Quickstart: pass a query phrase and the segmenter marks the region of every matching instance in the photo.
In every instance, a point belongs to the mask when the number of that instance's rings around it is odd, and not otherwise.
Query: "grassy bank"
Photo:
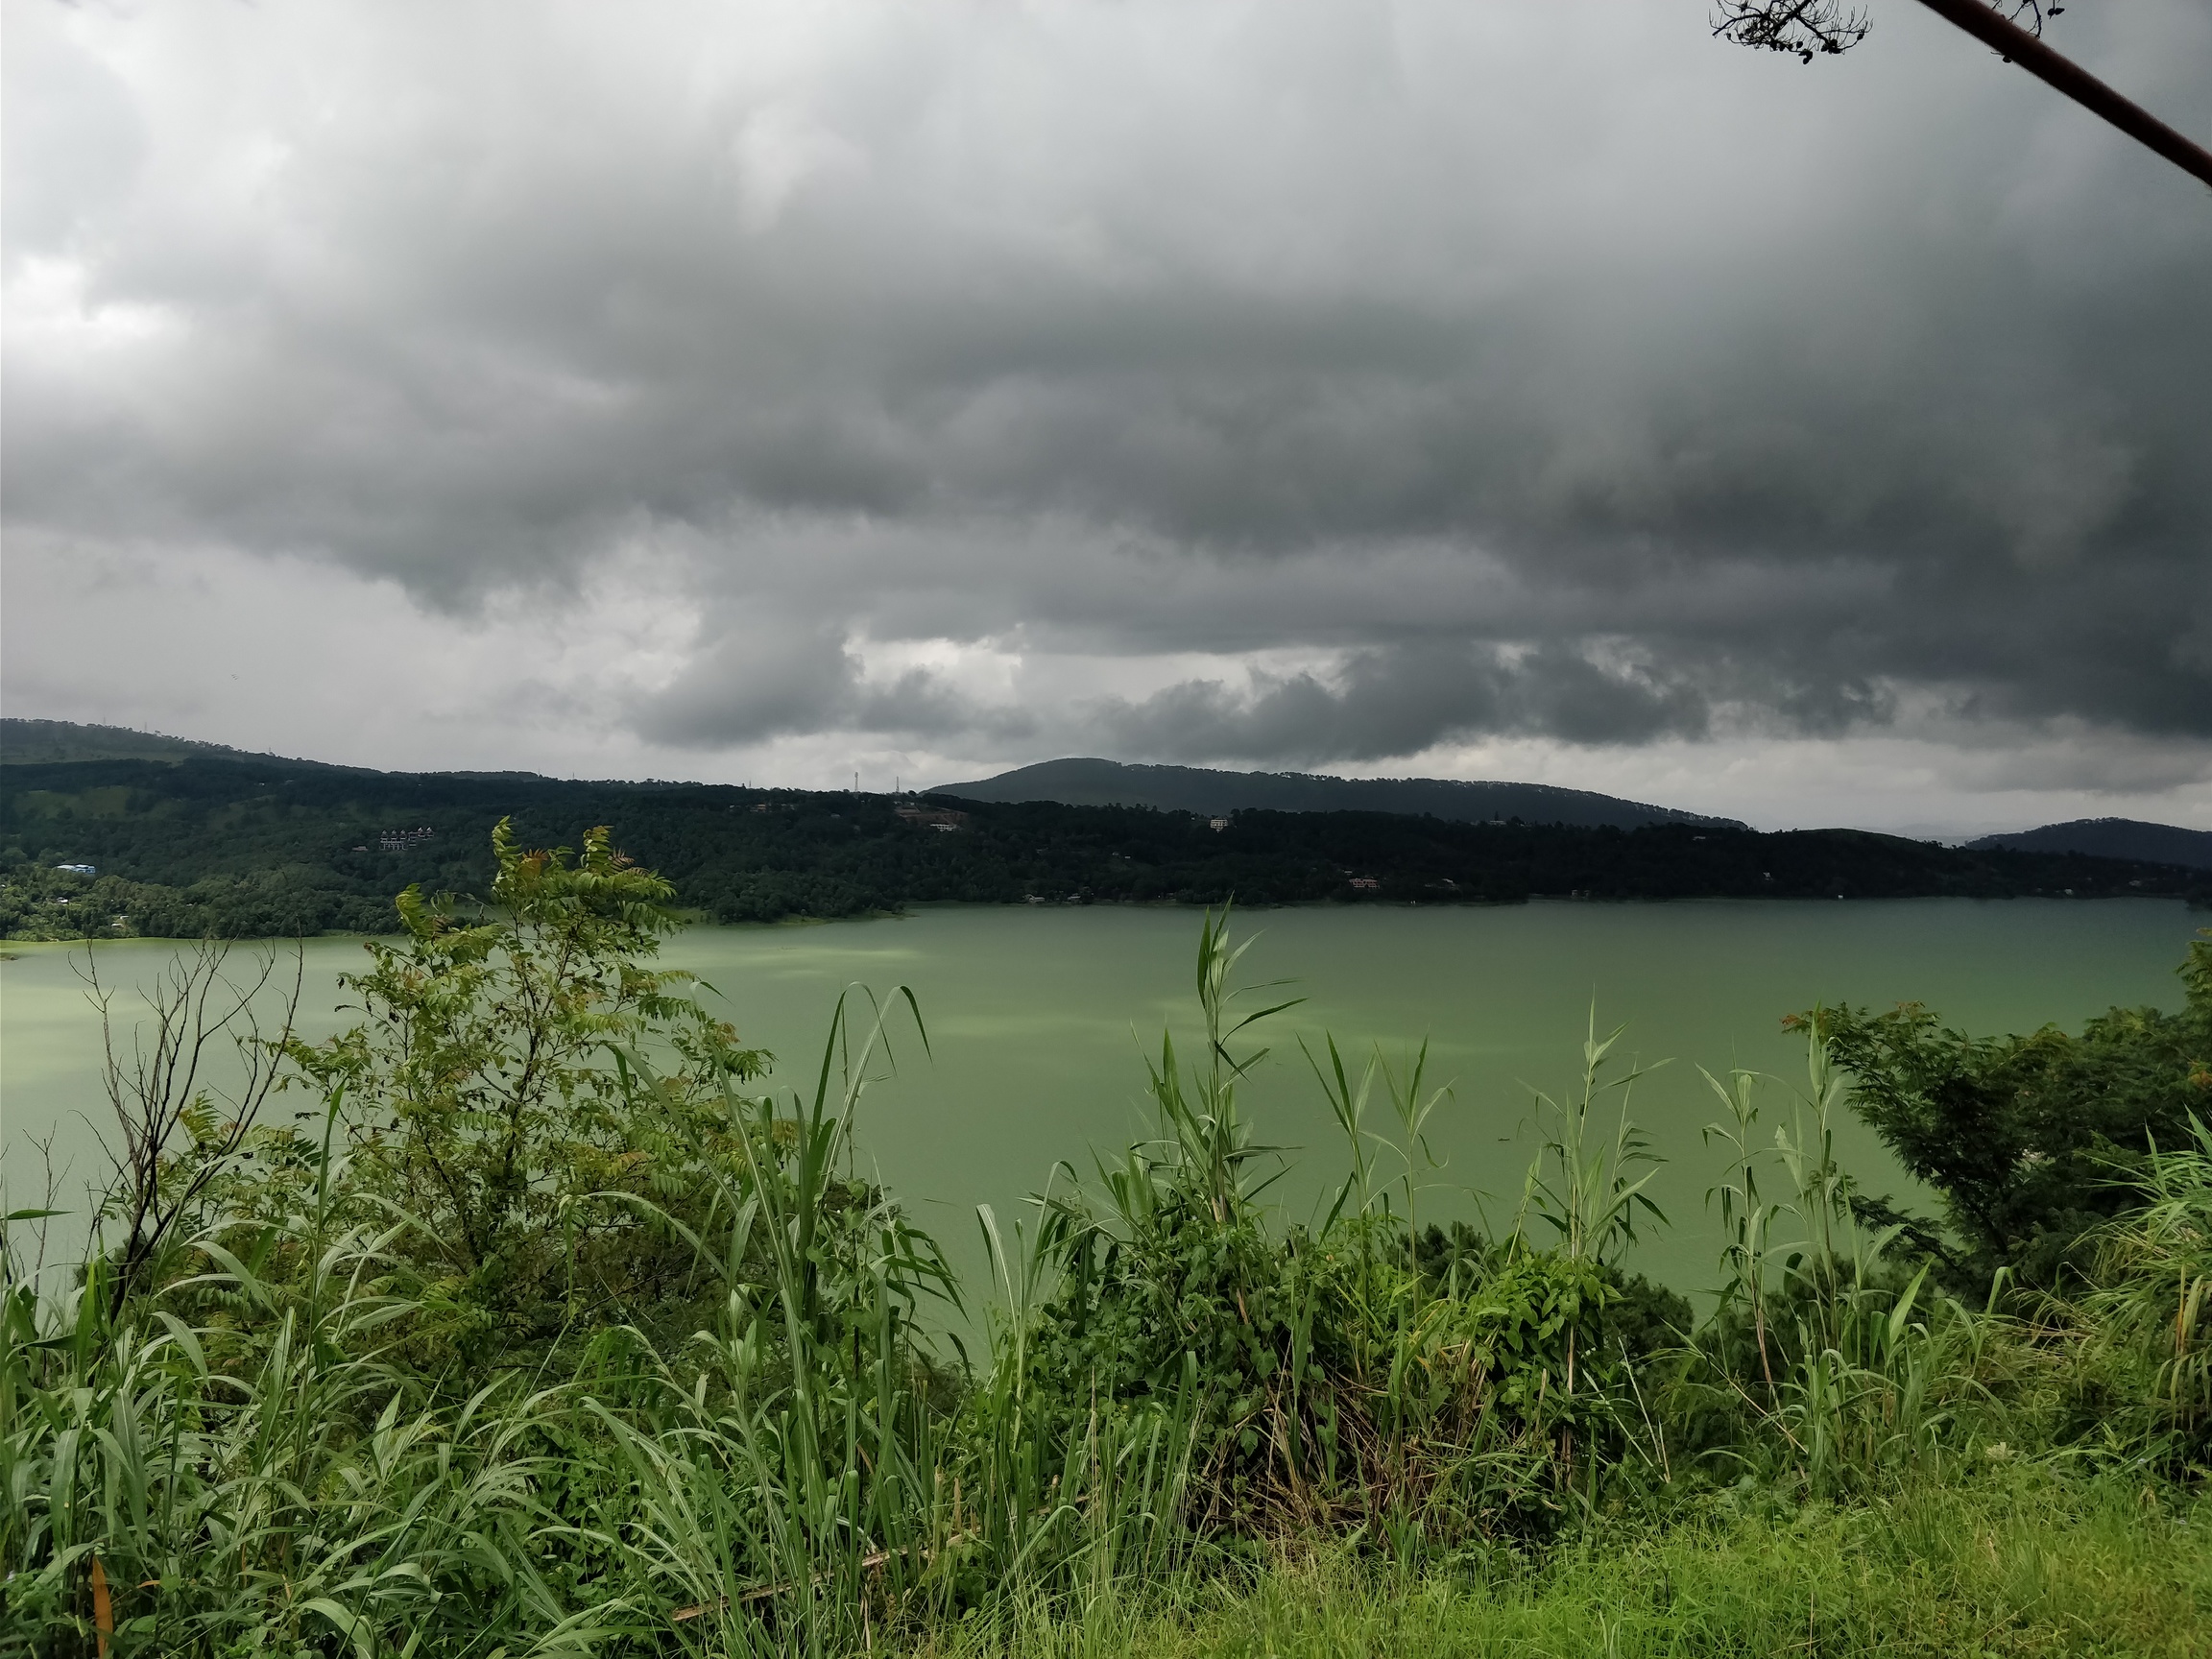
[[[1331,1205],[1298,1224],[1267,1201],[1285,1166],[1239,1103],[1287,993],[1251,978],[1223,916],[1206,919],[1194,962],[1197,1041],[1163,1040],[1147,1075],[1153,1132],[1088,1171],[1055,1166],[1022,1214],[979,1214],[990,1281],[963,1284],[929,1237],[862,1173],[861,1101],[928,1039],[911,995],[847,995],[804,1089],[761,1093],[765,1061],[653,959],[675,895],[594,832],[577,857],[523,850],[501,830],[489,905],[402,893],[404,933],[347,985],[362,1022],[321,1045],[248,1028],[254,981],[214,947],[180,962],[108,1068],[120,1165],[80,1271],[43,1274],[27,1241],[40,1217],[12,1196],[0,1310],[0,1652],[435,1655],[1077,1651],[2187,1651],[2208,1594],[2201,1485],[2212,1442],[2212,1141],[2195,1109],[2212,1086],[2212,944],[2192,953],[2183,1013],[2117,1012],[2083,1032],[1984,1043],[1945,1032],[1917,1010],[1808,1016],[1803,1078],[1713,1077],[1712,1205],[1725,1236],[1719,1302],[1705,1313],[1623,1266],[1640,1232],[1661,1225],[1615,1039],[1591,1027],[1577,1091],[1535,1102],[1540,1152],[1488,1230],[1434,1226],[1427,1123],[1452,1094],[1425,1052],[1302,1055],[1342,1135]],[[1859,1192],[1833,1154],[1836,1124],[1858,1109],[1948,1202],[1942,1216],[1901,1216]],[[969,1348],[936,1335],[946,1303],[988,1331]],[[239,1088],[206,1088],[210,1052],[234,1043]]]
[[[1606,1659],[1692,1654],[1884,1654],[1948,1659],[1969,1656],[2081,1654],[2203,1655],[2212,1639],[2212,1510],[2117,1479],[2090,1482],[2031,1471],[2011,1478],[1919,1486],[1895,1496],[1843,1506],[1710,1503],[1667,1525],[1605,1525],[1538,1557],[1493,1551],[1428,1572],[1393,1569],[1337,1551],[1296,1551],[1253,1576],[1230,1575],[1176,1595],[1103,1597],[1084,1606],[1016,1612],[923,1642],[917,1650],[936,1656],[1169,1659],[1534,1655]]]

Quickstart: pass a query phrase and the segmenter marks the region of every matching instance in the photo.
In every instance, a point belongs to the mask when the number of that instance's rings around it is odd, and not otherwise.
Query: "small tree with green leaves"
[[[2087,1023],[2079,1037],[2050,1024],[2025,1035],[1980,1039],[1943,1026],[1935,1013],[1913,1002],[1881,1013],[1841,1005],[1797,1016],[1792,1022],[1815,1030],[1850,1082],[1849,1105],[1876,1131],[1907,1170],[1941,1194],[1946,1220],[1966,1250],[1946,1275],[1953,1287],[1979,1297],[2001,1268],[2029,1286],[2056,1286],[2087,1265],[2086,1243],[2114,1216],[2144,1202],[2152,1147],[2186,1144],[2190,1121],[2212,1098],[2212,935],[2195,941],[2178,971],[2187,998],[2179,1012],[2115,1008]],[[1856,1206],[1888,1223],[1903,1218],[1883,1200]]]
[[[497,871],[486,904],[407,889],[396,902],[405,931],[398,943],[370,942],[371,970],[345,979],[367,1018],[321,1046],[293,1041],[286,1051],[307,1080],[344,1094],[357,1200],[411,1218],[402,1250],[443,1317],[444,1336],[467,1363],[551,1339],[569,1325],[639,1319],[690,1288],[691,1256],[666,1219],[706,1199],[700,1160],[737,1154],[723,1086],[759,1075],[768,1061],[695,1000],[691,974],[652,965],[662,936],[678,925],[669,883],[617,853],[606,828],[589,830],[579,853],[521,850],[503,819],[491,838]],[[650,1110],[625,1090],[610,1056],[618,1049],[653,1054],[661,1063]]]

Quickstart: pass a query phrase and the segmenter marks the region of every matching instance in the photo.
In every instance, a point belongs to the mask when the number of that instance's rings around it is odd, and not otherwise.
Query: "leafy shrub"
[[[690,975],[649,966],[661,935],[678,926],[669,884],[616,854],[607,830],[591,830],[573,865],[563,852],[523,852],[503,821],[492,835],[496,873],[489,905],[475,909],[410,888],[398,897],[402,942],[369,941],[372,969],[343,982],[363,999],[364,1022],[324,1044],[287,1046],[302,1080],[344,1103],[353,1197],[411,1218],[394,1247],[421,1284],[422,1334],[455,1353],[469,1375],[512,1349],[541,1347],[571,1328],[665,1319],[696,1276],[682,1227],[711,1190],[707,1167],[739,1155],[723,1086],[757,1075],[767,1061],[686,996]],[[660,1048],[673,1064],[657,1073],[649,1111],[640,1109],[610,1048]]]
[[[1915,1003],[1878,1014],[1843,1006],[1799,1017],[1815,1028],[1854,1081],[1852,1103],[1910,1171],[1942,1193],[1947,1219],[1969,1247],[1965,1282],[1984,1289],[2001,1267],[2029,1286],[2056,1286],[2067,1268],[2086,1265],[2080,1246],[2117,1214],[2141,1203],[2152,1145],[2179,1146],[2212,1092],[2212,936],[2195,941],[2180,970],[2187,1000],[2179,1013],[2116,1009],[2089,1022],[2078,1037],[2049,1025],[2028,1035],[1981,1040],[1941,1026],[1936,1014]]]

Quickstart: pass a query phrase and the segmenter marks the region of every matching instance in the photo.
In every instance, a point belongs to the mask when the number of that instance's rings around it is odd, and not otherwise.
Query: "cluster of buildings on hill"
[[[389,854],[404,853],[433,838],[435,830],[426,825],[408,830],[396,830],[379,832],[375,840],[375,850]],[[369,844],[360,844],[353,848],[353,852],[369,852]]]
[[[904,804],[895,808],[895,816],[904,822],[941,831],[955,831],[966,822],[968,815],[962,811],[947,808],[929,808],[911,804]]]

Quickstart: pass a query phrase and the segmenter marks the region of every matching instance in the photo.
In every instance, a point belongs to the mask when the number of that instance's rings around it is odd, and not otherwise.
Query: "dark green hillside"
[[[2120,818],[2097,818],[2053,824],[2019,832],[1984,836],[1970,844],[1974,849],[2004,848],[2035,852],[2079,852],[2100,856],[2149,860],[2212,871],[2212,831]]]
[[[1185,766],[1126,764],[1098,758],[1069,757],[1025,766],[981,781],[942,784],[937,793],[991,802],[1053,802],[1074,805],[1135,805],[1219,816],[1240,811],[1376,812],[1485,823],[1510,821],[1630,829],[1659,822],[1744,829],[1737,822],[1586,791],[1533,783],[1410,778],[1352,779],[1302,773],[1236,772]]]
[[[1622,828],[1479,824],[1372,812],[1240,812],[1219,831],[1196,814],[1141,808],[759,790],[688,783],[573,781],[521,774],[393,774],[250,756],[190,752],[174,758],[127,757],[12,763],[0,772],[0,927],[12,937],[260,935],[393,927],[392,893],[410,883],[472,892],[488,880],[490,829],[507,815],[526,845],[575,845],[592,825],[612,825],[625,853],[669,876],[698,913],[723,922],[852,916],[926,902],[1215,902],[1233,893],[1245,903],[1516,902],[1542,895],[1604,899],[2192,894],[2205,878],[2167,866],[2008,850],[1964,851],[1854,831],[1758,832],[1691,825]],[[55,870],[61,863],[95,865],[93,877]],[[956,824],[927,821],[937,807],[958,814]]]
[[[260,758],[225,746],[117,727],[36,719],[9,718],[0,721],[0,765],[35,764],[95,759],[136,758],[175,761],[195,755]]]

